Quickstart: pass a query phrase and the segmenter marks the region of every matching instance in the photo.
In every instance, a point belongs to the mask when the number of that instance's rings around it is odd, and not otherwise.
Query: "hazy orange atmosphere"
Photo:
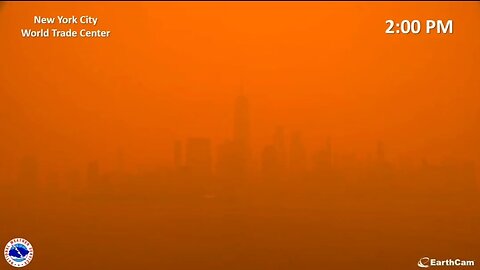
[[[419,258],[479,260],[480,248],[480,3],[472,2],[171,2],[0,2],[0,49],[3,53],[0,66],[0,194],[5,206],[0,217],[0,246],[17,236],[28,239],[35,249],[35,258],[27,267],[33,269],[262,269],[402,269],[418,269]],[[387,20],[453,20],[453,34],[385,34]],[[20,29],[61,28],[111,30],[109,38],[23,38]],[[98,25],[34,25],[34,16],[53,17],[60,16],[96,16]],[[0,268],[10,267],[3,259]]]

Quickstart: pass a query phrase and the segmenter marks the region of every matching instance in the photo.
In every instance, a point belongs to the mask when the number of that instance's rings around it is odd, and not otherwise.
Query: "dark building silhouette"
[[[212,171],[212,156],[211,141],[206,138],[191,138],[187,141],[186,150],[186,168],[189,173],[195,175],[211,175]]]
[[[224,142],[219,148],[218,167],[218,173],[222,178],[235,179],[239,180],[245,178],[247,174],[250,160],[250,133],[249,106],[248,99],[242,95],[235,100],[234,113],[234,120],[233,127],[234,129],[233,140]]]

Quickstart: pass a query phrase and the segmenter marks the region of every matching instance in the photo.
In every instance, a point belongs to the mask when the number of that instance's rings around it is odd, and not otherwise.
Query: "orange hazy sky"
[[[287,132],[300,131],[310,152],[320,148],[327,137],[331,137],[336,154],[364,157],[373,152],[377,141],[383,140],[390,158],[479,160],[480,92],[480,6],[478,2],[359,2],[139,2],[91,2],[33,3],[10,2],[0,4],[0,49],[3,53],[0,70],[0,160],[9,161],[27,155],[36,156],[57,169],[75,167],[90,160],[98,160],[109,167],[119,149],[123,149],[132,170],[171,164],[173,142],[195,136],[210,137],[216,145],[232,136],[233,101],[242,91],[251,102],[252,147],[258,151],[271,140],[276,126],[283,126]],[[100,19],[96,29],[112,30],[112,36],[107,39],[23,39],[19,29],[41,27],[32,23],[34,16],[91,15]],[[386,19],[403,20],[454,19],[454,35],[386,35]],[[55,25],[60,29],[82,29],[81,25],[67,26]]]

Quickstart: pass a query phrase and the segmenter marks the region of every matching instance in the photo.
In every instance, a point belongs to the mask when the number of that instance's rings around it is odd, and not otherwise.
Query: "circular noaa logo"
[[[27,265],[32,261],[34,253],[33,250],[33,246],[26,240],[22,238],[16,238],[9,241],[5,247],[4,251],[4,255],[7,262],[11,265],[15,267],[23,267]]]

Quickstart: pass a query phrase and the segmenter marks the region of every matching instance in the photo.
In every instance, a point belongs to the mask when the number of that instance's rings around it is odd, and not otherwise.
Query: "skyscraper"
[[[218,171],[221,177],[224,178],[240,180],[244,179],[248,170],[248,165],[250,158],[250,131],[249,108],[248,100],[245,96],[241,95],[235,99],[234,107],[233,140],[227,141],[221,145],[219,149],[218,166]]]

